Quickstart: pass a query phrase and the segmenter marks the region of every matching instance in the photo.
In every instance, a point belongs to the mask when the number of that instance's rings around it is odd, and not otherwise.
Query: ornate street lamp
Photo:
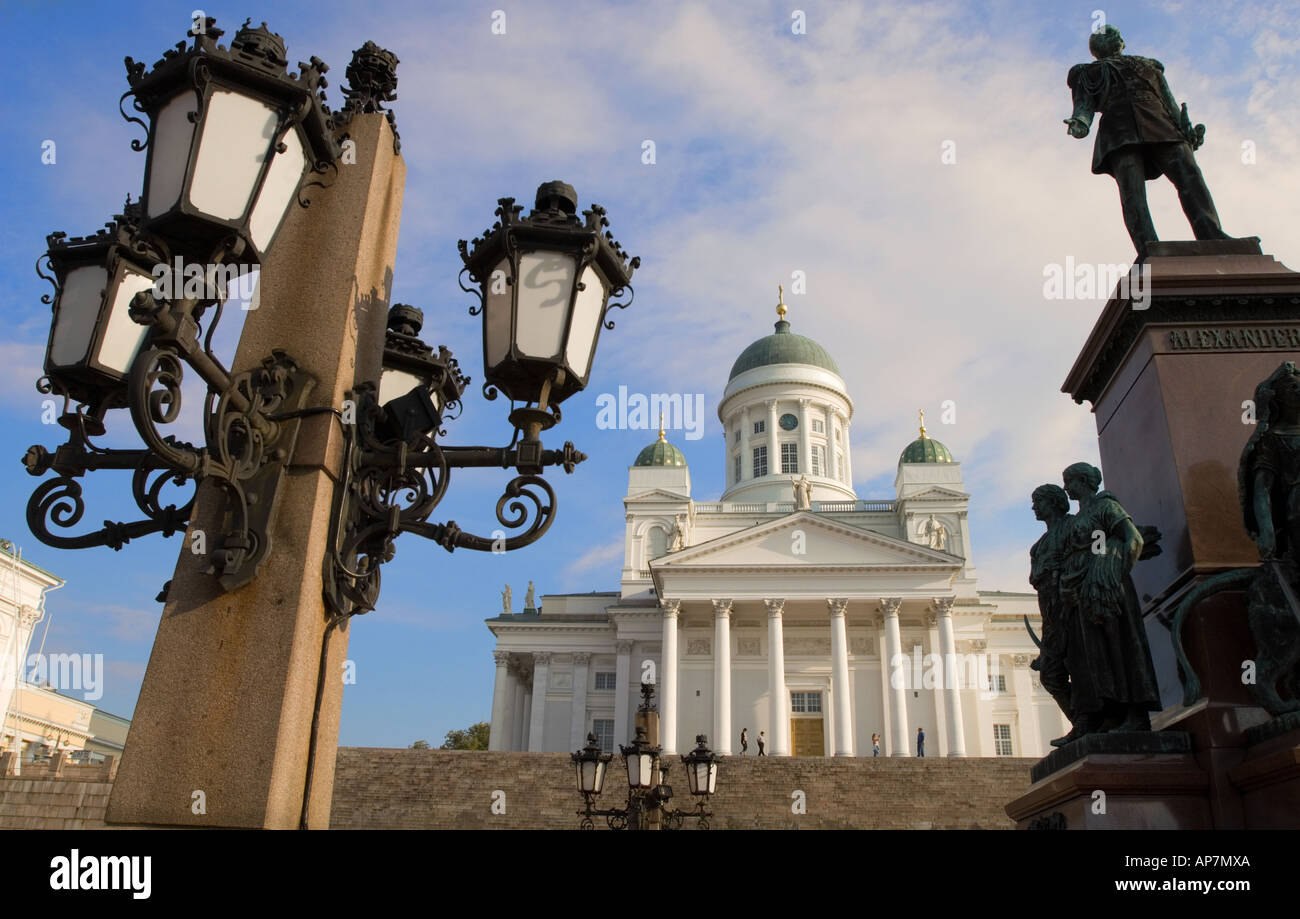
[[[682,760],[687,772],[688,782],[691,795],[706,798],[716,793],[718,755],[708,748],[706,735],[701,734],[696,736],[697,748],[688,754],[682,756]]]
[[[103,432],[102,417],[108,409],[126,405],[126,376],[146,336],[146,329],[132,321],[128,311],[134,295],[153,286],[152,263],[131,247],[131,240],[138,227],[140,205],[127,201],[124,211],[92,236],[70,238],[60,231],[47,236],[48,249],[43,258],[54,276],[44,275],[38,262],[37,273],[54,284],[55,294],[42,296],[42,302],[53,303],[51,329],[44,363],[45,377],[37,388],[86,405],[91,415],[83,422],[91,435]]]
[[[288,74],[285,41],[262,25],[253,29],[247,21],[226,47],[216,44],[222,32],[210,17],[192,34],[193,46],[169,49],[148,73],[143,63],[126,57],[127,75],[134,107],[149,116],[148,140],[132,142],[135,149],[147,149],[143,199],[143,231],[166,240],[171,254],[215,262],[224,254],[248,256],[259,264],[270,247],[307,171],[328,169],[341,154],[330,112],[323,99],[325,64],[313,56],[297,75]],[[144,122],[123,112],[128,121]]]
[[[682,758],[687,767],[692,794],[699,794],[697,811],[685,812],[668,807],[674,793],[667,783],[668,766],[661,761],[661,747],[649,743],[647,726],[638,725],[633,743],[619,748],[624,760],[628,784],[627,804],[624,808],[598,809],[593,808],[593,798],[600,793],[605,776],[606,764],[613,754],[601,754],[594,734],[589,734],[587,747],[570,755],[575,767],[577,789],[584,797],[584,810],[579,811],[581,829],[594,829],[593,817],[604,816],[610,829],[645,829],[651,827],[653,815],[658,814],[663,829],[680,829],[686,818],[697,819],[701,829],[709,829],[709,814],[704,803],[716,787],[717,756],[707,748],[704,735],[697,735],[698,748],[689,755]],[[638,719],[644,717],[648,724],[658,725],[653,702],[654,685],[642,683],[643,702],[638,712]],[[703,766],[703,772],[693,778],[690,771]],[[697,792],[697,780],[705,782]]]
[[[609,762],[614,754],[601,752],[595,732],[587,735],[587,745],[581,750],[570,755],[574,765],[577,790],[587,796],[597,796],[602,792]]]
[[[148,129],[148,139],[131,147],[147,151],[143,200],[94,237],[71,240],[52,233],[47,256],[56,290],[43,390],[66,397],[61,423],[71,434],[53,453],[36,444],[23,460],[31,475],[59,474],[37,487],[27,505],[28,524],[40,540],[61,549],[105,545],[118,549],[132,538],[154,532],[170,535],[186,527],[194,498],[180,507],[161,504],[161,487],[211,478],[225,493],[208,557],[223,589],[249,582],[266,556],[278,489],[312,382],[285,352],[276,350],[253,370],[232,375],[210,349],[232,272],[219,273],[219,264],[243,255],[261,262],[309,171],[329,168],[341,151],[323,95],[325,65],[313,57],[297,77],[287,74],[284,42],[263,26],[241,28],[228,49],[215,43],[221,32],[210,17],[193,33],[193,45],[168,50],[151,70],[127,57],[128,95],[151,124],[122,111],[123,117]],[[107,522],[100,531],[77,536],[57,535],[48,527],[73,528],[84,514],[80,476],[103,468],[133,470],[132,494],[147,519],[128,523]],[[197,447],[158,431],[180,415],[182,376],[187,365],[207,383],[203,446]],[[90,442],[106,432],[105,412],[126,406],[145,449],[107,449]]]
[[[559,403],[585,388],[589,378],[600,328],[613,329],[614,323],[605,317],[610,308],[626,308],[632,302],[609,302],[631,290],[630,279],[641,260],[628,257],[609,231],[604,209],[594,204],[577,217],[577,193],[569,184],[553,180],[538,187],[533,211],[524,218],[514,198],[500,198],[495,214],[500,219],[470,246],[463,239],[458,244],[464,267],[462,271],[476,286],[461,288],[478,296],[480,306],[470,308],[471,315],[483,315],[484,395],[491,400],[500,392],[525,405],[512,411],[510,420],[525,434],[520,453],[528,465],[540,451],[539,433],[560,421]]]

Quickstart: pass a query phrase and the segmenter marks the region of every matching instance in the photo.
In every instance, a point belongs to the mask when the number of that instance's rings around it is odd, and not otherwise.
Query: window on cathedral
[[[825,425],[823,420],[813,419],[811,423],[812,427],[812,433],[825,434]]]
[[[768,467],[767,446],[761,446],[753,449],[753,478],[759,478],[768,474]]]
[[[616,687],[616,672],[603,672],[599,671],[595,673],[595,680],[594,689],[597,691],[613,691]]]
[[[754,434],[761,434],[765,432],[765,420],[759,420],[754,422],[753,431]]]
[[[815,445],[812,448],[811,459],[812,467],[811,471],[813,475],[821,476],[826,475],[825,446]]]
[[[593,719],[592,726],[592,731],[596,736],[601,752],[612,753],[614,749],[614,719]]]
[[[1005,674],[988,674],[988,690],[1002,693],[1007,692],[1006,679]]]
[[[739,444],[741,433],[740,428],[736,428],[733,432],[733,441]]]
[[[738,482],[741,480],[742,472],[742,457],[738,452],[734,458],[733,482]]]
[[[796,713],[822,713],[821,692],[791,692],[791,712]]]
[[[650,529],[647,535],[647,560],[658,558],[666,554],[667,548],[667,534],[665,530],[659,527],[655,527]]]
[[[1007,724],[994,724],[995,755],[1002,756],[1014,756],[1011,736],[1011,726]]]
[[[784,443],[780,445],[781,461],[781,472],[784,474],[796,474],[799,472],[798,465],[798,443]]]

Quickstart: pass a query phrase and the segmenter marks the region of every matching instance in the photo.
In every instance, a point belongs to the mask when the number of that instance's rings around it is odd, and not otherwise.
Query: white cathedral
[[[899,456],[893,500],[860,500],[853,489],[850,436],[853,405],[834,359],[820,344],[791,332],[782,302],[774,333],[753,342],[736,359],[717,412],[725,435],[726,490],[717,501],[695,501],[686,458],[661,432],[629,466],[624,564],[619,592],[549,595],[535,609],[531,590],[523,613],[503,613],[486,621],[497,641],[489,749],[572,753],[593,731],[606,752],[630,742],[641,681],[655,683],[664,753],[687,752],[701,733],[718,754],[739,754],[742,728],[753,756],[762,732],[768,756],[873,756],[873,733],[884,756],[916,756],[918,728],[925,732],[925,756],[1042,756],[1070,726],[1028,665],[1037,654],[1022,617],[1042,631],[1034,594],[978,590],[960,463],[924,428]]]

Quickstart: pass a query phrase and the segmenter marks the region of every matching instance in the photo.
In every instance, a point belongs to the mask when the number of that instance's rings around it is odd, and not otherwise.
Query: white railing
[[[695,503],[695,513],[700,514],[724,514],[789,513],[797,509],[794,502],[739,503],[725,502]],[[896,502],[887,500],[859,500],[857,501],[813,501],[811,511],[825,513],[894,512]]]

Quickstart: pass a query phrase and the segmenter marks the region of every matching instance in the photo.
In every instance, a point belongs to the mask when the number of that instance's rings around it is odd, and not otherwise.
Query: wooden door
[[[823,720],[820,716],[815,718],[801,717],[791,719],[791,726],[792,752],[794,756],[825,756]]]

